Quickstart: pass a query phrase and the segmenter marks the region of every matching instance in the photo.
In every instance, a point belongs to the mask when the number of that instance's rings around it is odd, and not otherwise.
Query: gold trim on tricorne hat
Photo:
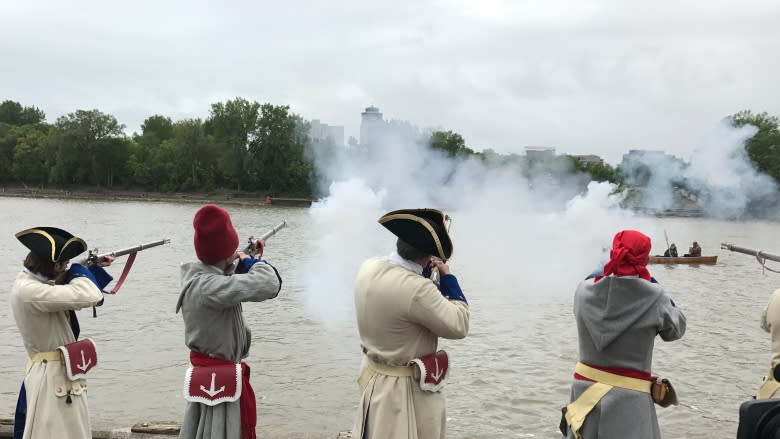
[[[443,256],[444,252],[440,241],[436,232],[430,224],[424,219],[414,215],[408,214],[395,214],[384,217],[384,221],[380,221],[380,224],[383,224],[388,221],[398,219],[412,220],[422,225],[430,232],[433,239],[436,245],[438,252],[438,256]]]
[[[51,262],[56,262],[55,253],[56,247],[56,243],[53,237],[48,233],[44,231],[39,229],[34,228],[32,229],[28,229],[17,233],[15,236],[17,239],[23,236],[30,234],[38,234],[43,236],[49,240],[51,245]]]
[[[50,258],[51,262],[56,263],[65,250],[74,243],[78,243],[82,244],[83,248],[87,250],[87,243],[82,239],[74,236],[65,242],[60,249],[59,253],[57,253],[57,247],[56,242],[52,235],[46,231],[38,228],[32,228],[17,232],[14,236],[18,239],[24,236],[32,234],[40,235],[47,239],[51,245],[51,253]]]

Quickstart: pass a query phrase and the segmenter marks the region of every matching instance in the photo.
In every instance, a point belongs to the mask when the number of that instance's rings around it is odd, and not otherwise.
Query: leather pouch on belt
[[[421,390],[432,392],[437,392],[445,386],[449,370],[449,361],[447,353],[443,350],[411,360],[408,365],[417,367],[414,376],[419,382]]]
[[[657,378],[651,385],[651,397],[655,403],[662,407],[667,407],[670,405],[678,405],[678,400],[676,391],[669,380],[664,378]]]
[[[85,378],[88,372],[97,365],[97,358],[96,347],[93,341],[89,338],[83,338],[85,339],[57,347],[63,353],[64,364],[67,376],[69,380],[74,381]]]

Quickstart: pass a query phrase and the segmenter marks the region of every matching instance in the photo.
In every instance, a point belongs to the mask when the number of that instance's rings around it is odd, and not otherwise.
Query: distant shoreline
[[[247,206],[262,207],[270,205],[265,200],[266,196],[254,193],[188,193],[178,192],[172,193],[102,189],[51,189],[8,187],[0,187],[0,197],[33,198],[70,200],[130,201],[159,202],[181,202],[197,204],[210,204],[208,203]]]

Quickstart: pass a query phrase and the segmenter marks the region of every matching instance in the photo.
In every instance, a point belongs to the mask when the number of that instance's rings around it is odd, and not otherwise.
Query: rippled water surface
[[[0,413],[12,413],[27,359],[6,298],[26,252],[12,234],[34,225],[57,225],[75,232],[104,251],[169,237],[173,243],[140,254],[125,286],[116,297],[108,297],[94,320],[89,309],[79,313],[83,335],[95,339],[101,359],[90,380],[90,405],[93,419],[127,422],[180,419],[183,411],[181,388],[187,358],[181,317],[174,312],[179,289],[178,264],[193,259],[191,219],[198,205],[169,203],[95,202],[0,198],[0,309],[0,338],[3,348],[0,365]],[[646,219],[658,230],[667,228],[702,243],[705,254],[717,254],[720,262],[713,266],[651,266],[651,270],[688,317],[688,332],[680,342],[656,344],[653,371],[674,380],[683,405],[657,411],[666,438],[735,437],[739,404],[754,393],[769,362],[769,337],[759,327],[759,315],[770,293],[780,286],[780,274],[765,274],[751,257],[719,250],[720,241],[780,253],[780,224],[722,222],[693,219]],[[545,291],[544,279],[529,279],[528,283],[501,285],[500,274],[489,271],[486,260],[463,257],[452,265],[469,296],[472,312],[471,331],[467,339],[441,343],[451,353],[453,368],[447,392],[449,437],[518,437],[555,438],[561,406],[567,402],[572,368],[577,359],[576,332],[570,305],[575,285],[565,291]],[[349,311],[333,318],[341,324],[325,324],[306,309],[306,296],[323,293],[303,284],[301,271],[315,235],[308,210],[295,208],[229,207],[240,236],[262,233],[285,218],[290,226],[270,241],[266,257],[277,266],[285,279],[282,294],[275,300],[243,307],[254,337],[250,359],[261,424],[296,431],[337,431],[351,427],[358,396],[355,381],[361,356],[353,318]],[[554,259],[535,262],[559,270]],[[124,261],[120,261],[112,271],[117,277]]]

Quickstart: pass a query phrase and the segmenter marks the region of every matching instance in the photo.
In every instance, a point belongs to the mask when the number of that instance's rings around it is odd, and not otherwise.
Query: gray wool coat
[[[578,330],[579,352],[580,361],[589,365],[618,368],[625,368],[651,372],[651,367],[654,342],[657,335],[664,341],[680,340],[686,329],[686,317],[673,303],[659,284],[649,282],[637,277],[622,277],[608,276],[596,282],[592,279],[581,282],[575,292],[574,312]],[[654,404],[649,394],[620,388],[612,388],[588,415],[581,430],[583,439],[659,439],[661,435]],[[572,384],[571,401],[576,400],[593,382],[575,379]],[[570,431],[568,438],[574,437]]]
[[[226,275],[216,267],[198,262],[181,265],[181,279],[182,289],[176,308],[177,313],[181,310],[185,326],[185,343],[190,350],[210,355],[217,358],[238,362],[247,357],[251,343],[251,333],[243,316],[241,302],[258,302],[277,297],[281,287],[281,279],[274,267],[264,262],[255,263],[246,274]],[[194,402],[187,403],[179,437],[189,439],[224,439],[241,438],[240,401],[221,403],[213,407]]]

